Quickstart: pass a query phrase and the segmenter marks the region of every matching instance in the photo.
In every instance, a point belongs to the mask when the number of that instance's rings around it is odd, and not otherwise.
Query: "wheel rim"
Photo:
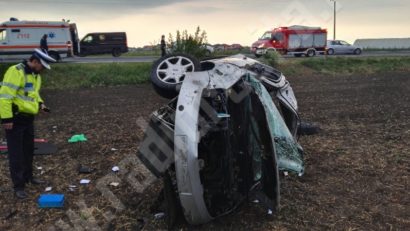
[[[156,73],[157,71],[157,77],[163,82],[169,84],[177,84],[183,81],[185,77],[187,72],[191,72],[195,71],[195,67],[193,62],[189,59],[181,56],[174,56],[168,58],[164,60],[159,64]]]
[[[334,51],[333,49],[329,49],[328,52],[329,55],[333,55]]]

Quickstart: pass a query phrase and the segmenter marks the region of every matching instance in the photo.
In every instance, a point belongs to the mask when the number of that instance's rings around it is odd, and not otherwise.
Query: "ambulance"
[[[47,41],[49,49],[48,52],[50,56],[57,60],[71,56],[79,51],[79,40],[76,25],[63,21],[20,21],[12,17],[10,21],[4,22],[0,24],[0,62],[2,59],[27,58],[33,53],[34,49],[40,47],[40,41],[44,34],[48,35]]]

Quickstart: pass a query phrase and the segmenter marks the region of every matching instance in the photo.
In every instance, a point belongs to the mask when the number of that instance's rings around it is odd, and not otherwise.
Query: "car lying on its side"
[[[289,171],[301,176],[304,172],[303,150],[297,141],[299,124],[298,107],[292,88],[282,73],[271,67],[241,55],[237,55],[219,59],[213,59],[200,62],[191,56],[181,54],[164,56],[154,64],[151,75],[151,81],[155,89],[160,95],[172,99],[169,103],[153,113],[143,141],[139,148],[138,157],[153,174],[164,179],[164,197],[167,205],[166,212],[169,226],[174,223],[180,210],[189,224],[203,224],[232,211],[247,199],[258,199],[263,206],[274,211],[278,210],[280,199],[280,184],[279,171]]]
[[[361,48],[358,47],[350,44],[344,41],[340,40],[328,40],[326,50],[328,55],[343,54],[349,54],[360,55],[362,52]]]

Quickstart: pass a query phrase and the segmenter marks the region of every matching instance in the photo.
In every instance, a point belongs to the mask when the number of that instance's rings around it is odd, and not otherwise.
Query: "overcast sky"
[[[0,0],[0,22],[7,21],[11,17],[15,17],[21,20],[35,20],[58,21],[64,18],[76,23],[81,37],[90,32],[100,32],[123,31],[127,32],[129,46],[140,46],[147,45],[157,42],[162,34],[174,34],[177,29],[185,29],[193,33],[197,25],[207,31],[209,42],[213,44],[218,43],[238,43],[249,46],[253,42],[265,31],[274,27],[296,25],[320,26],[328,29],[329,38],[333,37],[333,3],[329,0]],[[358,38],[385,38],[410,37],[410,1],[398,0],[337,0],[337,38],[353,42]]]

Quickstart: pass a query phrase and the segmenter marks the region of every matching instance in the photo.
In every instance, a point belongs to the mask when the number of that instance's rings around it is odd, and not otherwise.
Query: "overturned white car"
[[[265,206],[274,211],[279,207],[280,192],[279,171],[287,171],[302,175],[304,171],[303,151],[297,140],[299,123],[298,106],[292,89],[282,73],[271,67],[241,55],[199,62],[187,55],[171,55],[162,58],[154,65],[151,78],[154,87],[161,96],[174,97],[169,104],[154,112],[142,143],[139,149],[138,156],[147,168],[158,177],[164,177],[164,194],[167,207],[166,212],[169,226],[173,224],[181,207],[187,222],[191,224],[203,224],[232,211],[246,199],[257,199]]]

